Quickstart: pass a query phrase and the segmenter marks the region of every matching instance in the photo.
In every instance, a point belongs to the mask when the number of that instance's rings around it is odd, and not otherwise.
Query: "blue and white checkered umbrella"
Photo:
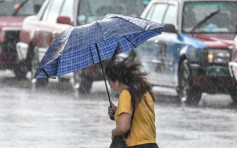
[[[109,58],[112,56],[118,44],[120,45],[119,53],[129,51],[137,47],[144,42],[150,38],[160,34],[164,26],[158,23],[143,19],[134,17],[121,15],[109,14],[102,20],[94,22],[90,24],[85,25],[76,27],[72,27],[66,30],[61,34],[57,37],[48,49],[36,70],[35,78],[47,78],[51,77],[60,76],[89,66]]]

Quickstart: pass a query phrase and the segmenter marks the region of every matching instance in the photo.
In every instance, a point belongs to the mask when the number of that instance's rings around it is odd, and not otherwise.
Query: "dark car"
[[[0,3],[0,69],[5,70],[5,69],[9,69],[14,71],[16,77],[20,79],[20,78],[25,77],[26,73],[22,68],[24,68],[25,67],[21,67],[21,63],[19,63],[16,50],[16,44],[19,40],[19,36],[22,24],[22,20],[23,21],[25,17],[36,14],[39,10],[44,1],[45,0],[1,0]]]
[[[140,0],[105,0],[101,1],[95,0],[46,0],[44,4],[37,15],[28,17],[24,20],[23,25],[20,36],[20,40],[17,44],[17,48],[19,59],[27,66],[25,71],[30,71],[34,74],[36,66],[38,66],[39,62],[42,58],[50,45],[55,38],[66,29],[72,26],[77,26],[87,24],[92,22],[103,18],[106,14],[111,13],[139,16],[145,7],[144,3]],[[59,78],[59,80],[71,80],[75,87],[78,88],[81,93],[89,93],[92,86],[93,81],[97,81],[103,79],[100,67],[96,64],[89,67],[70,74],[64,76]],[[48,79],[35,79],[33,84],[38,87],[44,86],[48,83]]]
[[[149,56],[143,56],[143,61],[144,69],[151,73],[148,77],[149,81],[154,85],[176,88],[180,100],[183,100],[188,103],[197,104],[201,98],[203,92],[211,94],[224,93],[230,94],[233,100],[237,103],[236,86],[232,84],[228,68],[228,64],[230,60],[231,54],[230,46],[233,45],[233,41],[237,31],[236,29],[237,21],[237,0],[182,0],[152,0],[142,13],[141,17],[167,25],[162,34],[148,41],[149,45],[140,47],[141,51],[140,51],[143,55],[150,54]]]

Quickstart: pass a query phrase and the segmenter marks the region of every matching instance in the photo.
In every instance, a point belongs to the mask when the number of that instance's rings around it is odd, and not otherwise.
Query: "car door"
[[[174,87],[178,86],[177,85],[177,70],[178,68],[177,64],[178,58],[177,49],[178,51],[180,45],[178,44],[179,42],[177,33],[163,32],[162,33],[162,34],[155,37],[150,40],[151,41],[157,46],[156,49],[156,55],[153,50],[150,57],[154,57],[154,55],[158,56],[155,58],[146,59],[144,63],[150,66],[145,66],[146,71],[151,74],[148,75],[148,80],[155,85]],[[150,20],[155,21],[166,24],[171,24],[177,27],[178,21],[177,23],[178,17],[178,5],[175,1],[171,3],[153,3],[153,5],[150,9],[145,18],[149,19]]]
[[[56,22],[56,20],[60,12],[61,7],[64,0],[51,0],[48,4],[48,5],[43,14],[39,22],[36,26],[35,31],[35,36],[34,41],[36,44],[38,48],[38,52],[39,60],[41,60],[45,53],[48,48],[52,42],[54,38],[54,36],[53,34]]]
[[[159,48],[158,60],[159,58],[162,62],[162,67],[163,67],[161,72],[159,72],[162,78],[162,83],[163,83],[168,86],[177,86],[177,81],[178,61],[178,54],[177,54],[180,47],[179,41],[177,33],[171,32],[163,32],[162,36],[157,38],[157,40],[155,42],[158,44]],[[168,6],[164,15],[162,23],[167,24],[171,24],[175,26],[175,28],[178,28],[178,6],[177,2],[170,2]]]

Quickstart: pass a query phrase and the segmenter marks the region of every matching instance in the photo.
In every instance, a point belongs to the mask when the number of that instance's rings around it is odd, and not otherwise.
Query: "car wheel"
[[[31,76],[32,87],[35,88],[42,88],[47,86],[48,84],[48,79],[46,78],[39,78],[35,79],[34,76],[36,72],[36,69],[39,64],[38,49],[38,47],[34,47],[33,58],[32,57],[31,71],[32,75]]]
[[[80,84],[81,80],[81,76],[80,78],[81,72],[83,70],[80,70],[73,72],[72,83],[72,88],[75,89],[73,90],[77,92],[79,89]]]
[[[231,97],[235,104],[236,102],[237,104],[237,89],[233,90],[230,92]]]
[[[235,78],[231,78],[232,86],[232,88],[230,90],[230,95],[232,99],[234,102],[235,103],[237,103],[237,82]]]
[[[58,78],[59,80],[59,82],[65,83],[69,83],[70,82],[70,78]]]
[[[181,64],[179,69],[178,76],[178,81],[179,85],[178,88],[178,92],[177,90],[180,100],[183,101],[188,104],[198,104],[201,98],[201,93],[202,95],[201,89],[192,85],[192,79],[191,81],[192,75],[191,69],[189,65],[188,60],[184,60]]]
[[[90,80],[89,79],[83,72],[83,70],[80,75],[79,74],[81,81],[80,79],[80,84],[78,89],[79,93],[83,94],[87,94],[90,93],[91,87],[92,89],[92,81]]]
[[[13,68],[14,73],[16,78],[19,80],[26,79],[27,69],[27,68],[23,63],[21,64],[20,64]]]

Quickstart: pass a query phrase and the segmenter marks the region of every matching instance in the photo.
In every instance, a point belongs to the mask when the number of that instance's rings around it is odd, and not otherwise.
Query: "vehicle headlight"
[[[208,61],[209,63],[224,64],[228,64],[228,63],[230,60],[230,52],[229,50],[213,49],[212,50],[208,50]]]

